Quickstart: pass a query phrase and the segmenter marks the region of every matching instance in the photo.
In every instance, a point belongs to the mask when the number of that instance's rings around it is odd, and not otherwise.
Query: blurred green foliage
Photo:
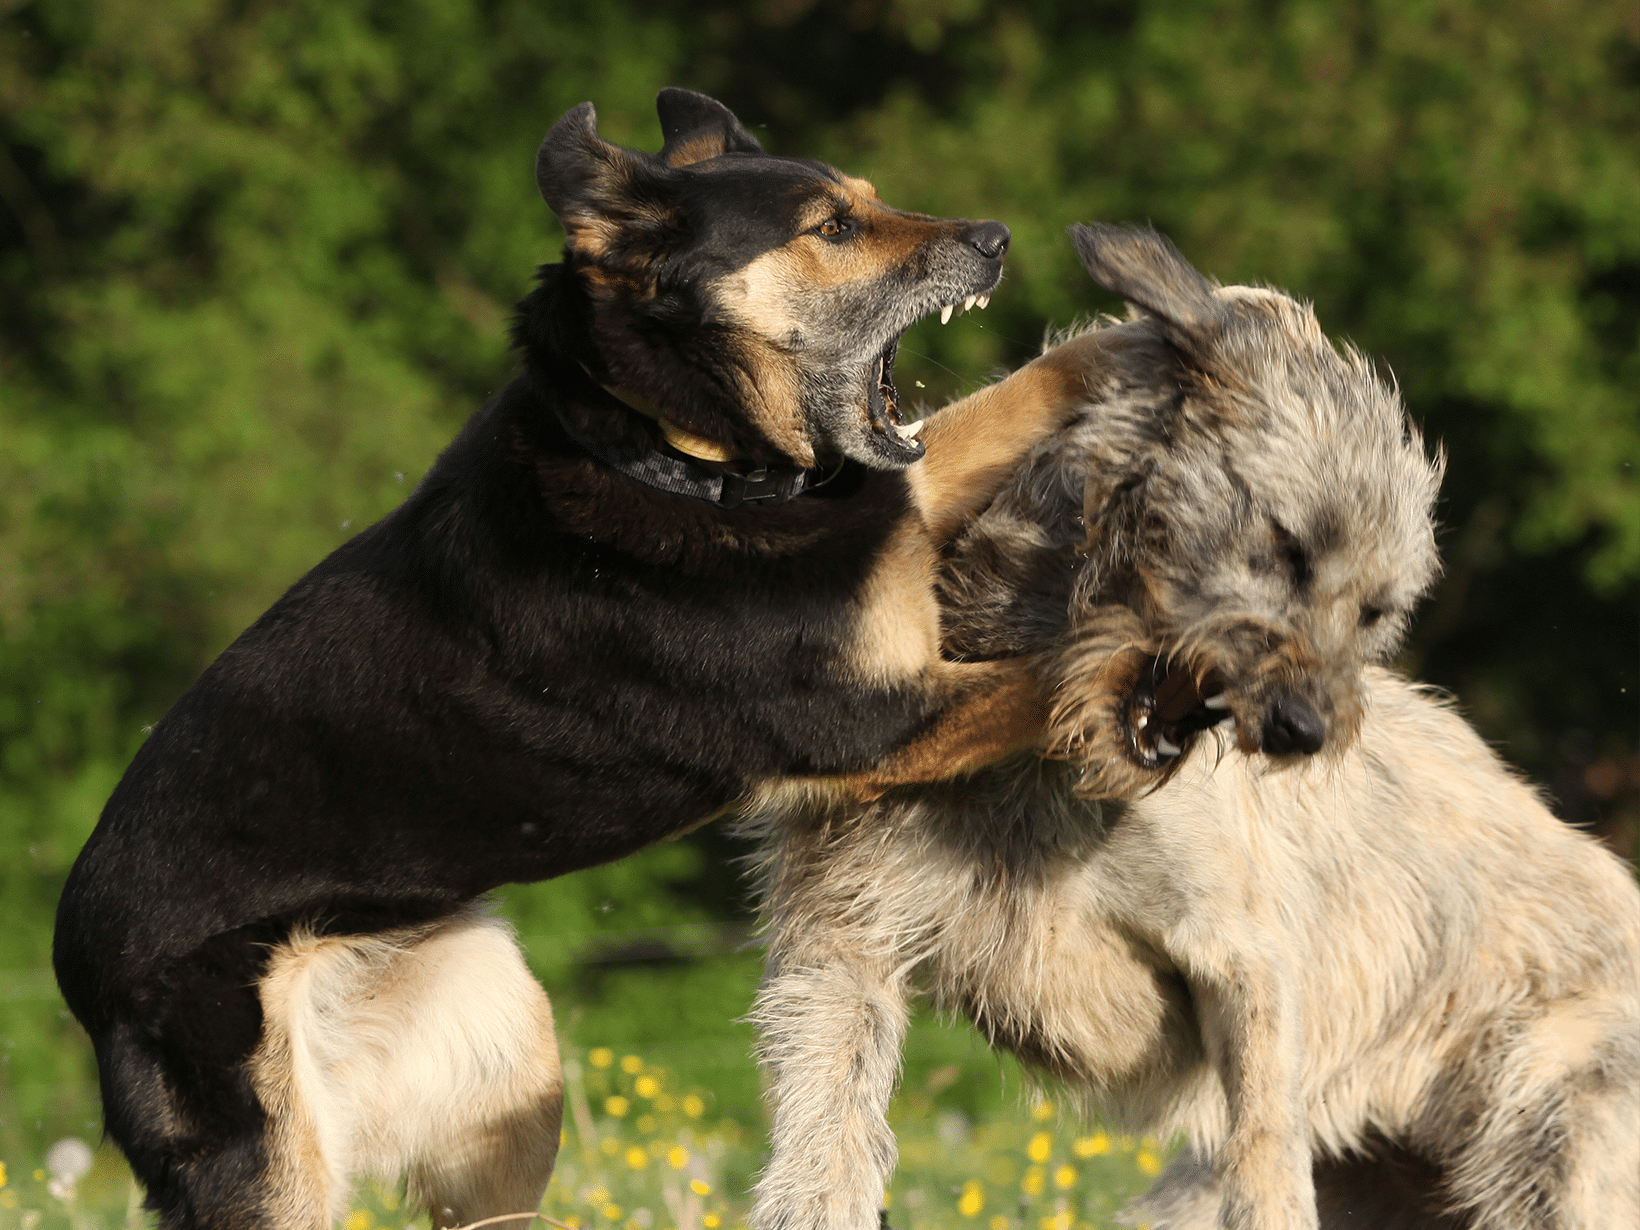
[[[875,179],[888,202],[940,214],[999,217],[1015,229],[1007,279],[988,313],[914,328],[901,352],[900,389],[934,406],[1033,352],[1048,325],[1120,306],[1086,282],[1062,233],[1070,220],[1152,220],[1221,281],[1267,281],[1314,299],[1324,326],[1382,358],[1451,462],[1443,511],[1448,574],[1422,620],[1405,665],[1456,692],[1482,730],[1554,791],[1565,814],[1632,848],[1637,828],[1636,661],[1640,547],[1640,13],[1629,0],[841,0],[603,0],[35,0],[0,4],[0,843],[0,1028],[11,1122],[72,1118],[88,1059],[42,977],[60,880],[142,733],[221,647],[311,564],[400,499],[471,410],[509,377],[503,326],[538,262],[555,259],[560,236],[532,186],[534,146],[559,113],[590,97],[608,138],[655,149],[654,90],[679,83],[723,97],[775,152],[816,155]],[[708,832],[620,866],[504,894],[569,1028],[589,1044],[701,1037],[713,1055],[744,1055],[745,1030],[729,1031],[756,980],[754,959],[571,962],[598,932],[676,935],[742,913],[724,836]]]

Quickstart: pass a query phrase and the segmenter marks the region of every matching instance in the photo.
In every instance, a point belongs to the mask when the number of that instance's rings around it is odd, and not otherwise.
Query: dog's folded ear
[[[594,250],[610,242],[612,228],[664,229],[674,223],[671,184],[677,173],[669,166],[650,155],[620,147],[604,140],[597,132],[595,107],[586,101],[565,114],[546,135],[536,157],[536,179],[543,198],[564,225],[573,243]]]
[[[731,153],[762,153],[762,147],[727,107],[706,95],[675,87],[661,90],[656,102],[665,143],[657,156],[675,168]]]
[[[1167,238],[1150,227],[1074,224],[1069,229],[1076,251],[1087,272],[1097,283],[1157,318],[1167,339],[1187,352],[1194,352],[1217,335],[1226,310],[1222,300],[1215,295],[1216,285],[1190,265]]]

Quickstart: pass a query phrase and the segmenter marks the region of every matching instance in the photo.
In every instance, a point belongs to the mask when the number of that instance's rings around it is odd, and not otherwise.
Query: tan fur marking
[[[1016,465],[1047,433],[1069,420],[1085,403],[1111,348],[1112,336],[1093,332],[1052,350],[1005,379],[930,415],[920,436],[927,444],[927,454],[913,471],[917,499],[935,542],[944,543],[991,501],[998,489],[1012,476]]]
[[[842,778],[856,798],[870,801],[896,785],[937,781],[974,771],[1031,745],[1040,737],[1048,711],[1036,662],[1017,658],[977,663],[937,662],[929,675],[942,691],[950,690],[960,697],[930,730],[869,770]]]
[[[679,146],[668,158],[669,164],[674,167],[680,167],[722,156],[725,151],[726,143],[722,132],[712,132],[697,136]]]
[[[915,680],[939,655],[939,610],[932,590],[936,559],[921,533],[902,533],[893,538],[865,585],[859,598],[856,630],[849,640],[859,676],[872,687]]]
[[[344,1212],[353,1181],[365,1174],[408,1178],[413,1198],[430,1209],[435,1226],[455,1225],[486,1216],[536,1207],[557,1153],[562,1093],[550,1007],[538,984],[531,978],[505,925],[472,909],[434,924],[367,936],[320,937],[298,931],[275,950],[261,986],[265,1034],[250,1067],[253,1085],[269,1116],[269,1226],[277,1230],[321,1230]]]

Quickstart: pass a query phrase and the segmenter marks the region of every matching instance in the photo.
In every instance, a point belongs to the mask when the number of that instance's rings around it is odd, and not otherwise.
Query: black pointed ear
[[[589,101],[574,108],[557,122],[540,145],[536,161],[536,179],[543,198],[563,224],[572,244],[595,249],[608,243],[615,229],[631,227],[654,231],[672,222],[670,182],[675,176],[669,167],[650,156],[609,143],[597,133],[595,108]]]
[[[1216,285],[1190,265],[1167,238],[1149,227],[1074,224],[1069,229],[1077,253],[1089,275],[1102,286],[1157,318],[1169,340],[1190,351],[1216,334],[1225,314],[1224,302],[1215,295]]]
[[[657,109],[665,142],[658,156],[660,160],[675,168],[729,153],[762,153],[762,147],[726,106],[708,96],[680,88],[671,87],[661,90],[657,98]]]

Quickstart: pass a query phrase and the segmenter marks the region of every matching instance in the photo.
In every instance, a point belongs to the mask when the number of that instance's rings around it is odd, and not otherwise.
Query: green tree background
[[[1315,300],[1323,325],[1381,358],[1451,462],[1441,513],[1447,575],[1423,613],[1404,666],[1454,691],[1477,726],[1550,790],[1562,814],[1633,854],[1640,815],[1635,699],[1640,676],[1640,15],[1630,0],[704,0],[4,0],[0,9],[0,891],[0,1144],[85,1127],[90,1058],[47,973],[51,912],[66,870],[146,728],[229,640],[312,563],[398,502],[469,412],[510,377],[504,323],[538,263],[556,259],[561,236],[532,187],[533,150],[566,108],[592,98],[610,139],[655,149],[654,91],[681,84],[724,98],[775,152],[816,155],[875,180],[887,201],[933,213],[1002,218],[1015,229],[1007,279],[988,313],[915,328],[902,351],[899,386],[935,406],[1032,353],[1048,325],[1118,306],[1081,275],[1062,230],[1071,220],[1151,220],[1220,280],[1270,282]],[[755,1088],[739,1016],[757,975],[754,955],[695,957],[731,946],[743,910],[726,837],[711,831],[610,868],[504,894],[573,1043],[671,1047],[748,1104]]]

